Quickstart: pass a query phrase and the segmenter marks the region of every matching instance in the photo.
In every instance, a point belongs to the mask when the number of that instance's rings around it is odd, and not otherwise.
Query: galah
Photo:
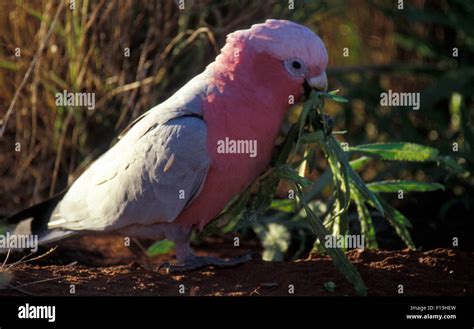
[[[227,36],[226,43],[215,60],[200,74],[191,80],[164,102],[152,108],[130,124],[117,143],[101,156],[60,195],[16,214],[7,220],[16,225],[15,234],[27,232],[38,235],[40,242],[45,243],[76,235],[109,233],[114,232],[124,236],[159,240],[167,238],[176,244],[176,268],[193,269],[209,265],[223,266],[236,264],[249,258],[243,257],[227,260],[196,256],[189,245],[192,229],[201,230],[222,210],[231,199],[241,192],[269,166],[280,126],[293,100],[300,100],[308,86],[323,91],[327,86],[326,68],[328,59],[327,51],[321,39],[308,28],[290,21],[270,19],[247,29],[236,31]],[[247,145],[255,145],[253,157],[248,151]]]

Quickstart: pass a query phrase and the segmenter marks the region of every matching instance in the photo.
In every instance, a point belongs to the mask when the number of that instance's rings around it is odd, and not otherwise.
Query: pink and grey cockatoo
[[[290,21],[269,19],[265,23],[253,25],[250,29],[237,31],[228,35],[225,45],[215,60],[200,74],[191,80],[166,101],[154,107],[133,122],[115,145],[100,157],[62,194],[10,217],[9,222],[16,225],[16,232],[30,232],[38,234],[41,242],[46,243],[74,235],[116,232],[128,237],[172,240],[176,245],[177,266],[188,269],[212,265],[224,266],[242,262],[245,258],[226,260],[195,256],[189,244],[192,229],[201,229],[217,215],[235,195],[241,192],[269,166],[280,126],[291,104],[290,99],[299,100],[304,93],[304,85],[323,91],[327,86],[326,68],[328,59],[327,51],[321,39],[308,28]],[[218,152],[218,142],[226,139],[236,141],[256,141],[256,156],[242,153]]]

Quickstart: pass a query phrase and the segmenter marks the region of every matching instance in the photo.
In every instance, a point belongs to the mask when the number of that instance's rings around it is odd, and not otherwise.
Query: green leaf
[[[353,170],[358,170],[365,166],[366,164],[372,160],[370,157],[360,157],[360,158],[350,161],[349,163]]]
[[[412,143],[379,143],[375,144],[368,144],[351,147],[349,149],[350,152],[359,153],[369,156],[381,157],[383,160],[404,161],[412,161],[416,162],[429,161],[437,161],[439,152],[434,148]]]
[[[307,164],[306,168],[310,174],[316,169],[316,148],[314,147],[309,147],[309,151],[307,157]]]
[[[364,182],[356,172],[352,168],[348,162],[347,157],[341,147],[339,143],[335,140],[333,136],[329,136],[328,141],[329,147],[335,150],[335,151],[338,156],[339,160],[346,170],[351,182],[357,189],[365,199],[369,200],[373,203],[376,208],[383,216],[384,212],[382,207],[379,202],[377,196],[369,190]]]
[[[351,196],[354,201],[356,205],[360,223],[361,227],[361,233],[364,237],[368,248],[371,249],[377,249],[378,245],[376,239],[375,230],[373,226],[372,219],[370,213],[363,200],[363,198],[358,191],[352,191]]]
[[[171,241],[167,240],[162,240],[155,242],[153,245],[148,248],[147,253],[150,256],[154,256],[160,254],[166,254],[168,253],[175,248],[175,244]]]
[[[323,131],[319,130],[315,132],[307,133],[303,134],[299,139],[300,143],[304,144],[313,143],[319,143],[323,141],[324,141],[324,135]]]
[[[251,204],[251,209],[255,214],[256,216],[261,215],[267,211],[270,206],[277,188],[278,180],[274,175],[270,175],[265,179],[260,182],[260,187],[255,196]]]
[[[292,167],[288,166],[282,166],[278,168],[277,169],[277,174],[279,178],[281,178],[286,179],[290,181],[295,182],[305,187],[306,187],[310,186],[312,182],[306,178],[297,174]]]
[[[319,96],[320,95],[321,95],[330,99],[337,102],[349,102],[347,101],[349,100],[344,97],[338,95],[336,94],[340,91],[338,90],[332,90],[334,91],[326,92],[317,92]]]
[[[295,150],[298,150],[300,145],[300,139],[303,133],[304,129],[304,127],[306,124],[307,119],[311,111],[318,107],[321,102],[321,98],[314,92],[312,92],[309,99],[304,103],[301,113],[300,112],[298,132]]]
[[[252,183],[245,191],[241,193],[231,201],[227,205],[223,211],[216,217],[214,221],[205,227],[202,233],[209,234],[216,232],[219,228],[227,224],[234,219],[238,217],[246,208],[247,203],[250,197],[252,190]],[[227,227],[224,231],[231,231],[239,224],[234,221],[234,226],[230,228],[228,224]]]
[[[364,198],[371,202],[380,213],[383,217],[384,216],[384,212],[383,208],[380,203],[378,198],[373,192],[369,190],[367,186],[360,177],[360,176],[351,169],[350,176],[351,174],[351,181]]]
[[[282,165],[286,163],[292,148],[294,142],[295,142],[296,138],[298,135],[298,128],[296,125],[292,125],[283,144],[277,157],[275,162],[275,166],[277,166]]]
[[[411,228],[412,226],[410,222],[402,213],[395,209],[382,199],[380,199],[382,205],[385,211],[386,218],[394,229],[395,229],[397,233],[408,247],[412,250],[416,249],[409,232],[407,228]]]
[[[392,180],[383,181],[375,182],[367,184],[367,187],[373,192],[397,193],[401,190],[405,192],[423,192],[439,190],[444,190],[444,186],[442,184],[436,183],[410,181]]]
[[[295,200],[289,199],[273,199],[271,205],[271,209],[287,213],[294,213],[296,210]]]
[[[327,139],[326,143],[321,145],[323,151],[328,158],[328,162],[333,175],[333,180],[336,191],[336,201],[334,205],[336,211],[334,217],[340,216],[346,212],[349,207],[350,203],[349,170],[353,170],[349,166],[346,153],[342,149],[338,141],[331,135]]]
[[[359,273],[352,263],[347,258],[345,254],[338,248],[324,248],[324,244],[322,242],[321,245],[329,255],[337,269],[345,276],[348,281],[352,283],[356,291],[360,295],[367,295],[367,289]],[[325,237],[331,234],[326,228],[321,221],[311,209],[304,201],[304,197],[299,186],[296,184],[296,190],[300,201],[305,210],[310,221],[313,232],[320,241],[325,241]]]

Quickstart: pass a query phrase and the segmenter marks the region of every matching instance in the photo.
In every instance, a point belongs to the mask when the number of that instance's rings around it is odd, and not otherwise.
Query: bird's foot
[[[224,267],[230,267],[238,265],[249,261],[258,254],[255,252],[251,252],[246,254],[235,257],[228,259],[221,259],[213,257],[205,256],[192,256],[179,263],[175,264],[171,264],[167,262],[162,264],[158,266],[157,271],[160,271],[161,269],[165,269],[167,273],[176,273],[197,270],[206,267],[210,266],[223,268]]]

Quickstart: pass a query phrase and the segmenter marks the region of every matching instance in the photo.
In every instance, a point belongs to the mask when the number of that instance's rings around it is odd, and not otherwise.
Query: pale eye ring
[[[291,75],[295,77],[303,77],[307,75],[308,69],[304,62],[301,59],[297,58],[291,58],[284,61],[283,64],[287,72]]]

